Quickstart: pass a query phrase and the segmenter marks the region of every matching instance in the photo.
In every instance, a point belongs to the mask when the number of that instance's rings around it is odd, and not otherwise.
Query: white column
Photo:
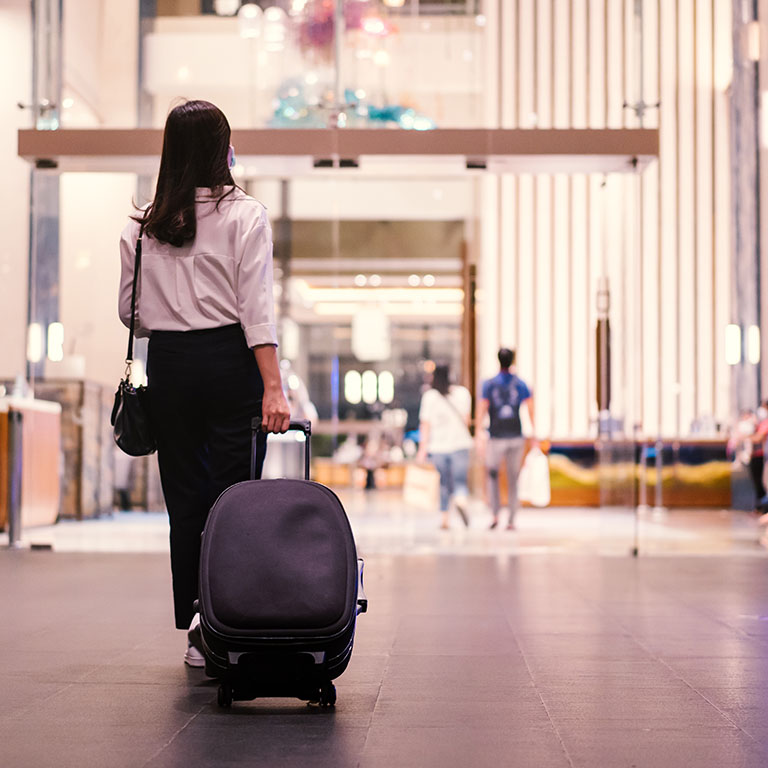
[[[29,248],[29,188],[30,170],[28,164],[16,155],[17,130],[32,126],[30,112],[17,109],[17,102],[29,104],[32,98],[31,49],[31,16],[29,0],[4,0],[0,10],[0,118],[0,163],[3,169],[3,183],[0,187],[0,208],[4,215],[3,247],[0,251],[0,379],[12,378],[25,371],[25,332],[27,321],[27,271]]]

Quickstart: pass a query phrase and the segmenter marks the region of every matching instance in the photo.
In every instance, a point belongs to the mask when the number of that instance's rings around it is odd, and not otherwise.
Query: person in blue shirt
[[[528,386],[514,371],[515,351],[507,348],[501,348],[498,353],[500,370],[497,375],[483,383],[477,418],[479,450],[484,455],[487,478],[488,497],[493,516],[491,529],[498,527],[501,505],[499,483],[499,471],[503,461],[506,466],[509,517],[506,530],[514,530],[516,513],[519,505],[517,483],[524,455],[526,442],[522,430],[520,410],[524,404],[527,408],[532,430],[534,426],[534,411],[532,394]],[[486,415],[489,419],[488,438],[484,444],[484,432],[480,427],[485,424]]]

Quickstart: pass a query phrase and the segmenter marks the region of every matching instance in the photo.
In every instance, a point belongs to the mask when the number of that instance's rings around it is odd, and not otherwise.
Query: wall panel
[[[606,107],[606,127],[619,128],[623,126],[623,103],[625,98],[624,77],[626,65],[624,52],[626,48],[624,36],[623,2],[619,0],[605,0],[605,71]]]
[[[536,237],[535,282],[534,288],[536,309],[534,317],[535,371],[534,383],[536,388],[537,427],[543,435],[551,434],[553,390],[552,363],[554,340],[552,294],[554,276],[552,270],[552,177],[540,174],[536,179]]]
[[[553,0],[552,26],[553,30],[552,57],[553,80],[552,97],[552,123],[554,128],[567,128],[571,126],[571,81],[572,33],[571,0]]]
[[[584,435],[590,434],[590,418],[589,381],[591,373],[588,369],[590,328],[589,321],[590,294],[588,248],[588,189],[587,176],[578,175],[571,178],[571,280],[570,287],[571,321],[570,334],[573,364],[570,379],[572,392],[570,402],[571,417],[569,421],[573,424],[573,434]]]
[[[518,127],[528,128],[535,127],[536,119],[536,98],[535,94],[536,78],[536,31],[535,0],[519,0],[518,34],[517,39],[518,52],[517,61],[517,67],[519,74],[517,98]]]
[[[517,343],[517,335],[516,320],[518,315],[516,298],[517,292],[517,264],[518,254],[516,246],[517,234],[517,220],[518,202],[516,193],[517,179],[511,175],[502,175],[500,179],[500,203],[504,204],[501,212],[500,245],[500,260],[498,278],[499,321],[501,330],[500,341],[502,345],[514,347]]]
[[[731,0],[513,0],[499,1],[504,15],[503,59],[514,69],[514,82],[504,87],[502,115],[516,127],[660,127],[660,158],[638,177],[573,176],[568,178],[522,176],[502,183],[504,283],[516,276],[514,310],[501,309],[503,331],[518,343],[520,374],[536,381],[540,415],[547,388],[551,394],[548,419],[555,433],[575,435],[595,434],[595,337],[597,279],[605,273],[610,277],[614,416],[650,435],[686,435],[695,422],[727,421],[730,407],[730,378],[723,354],[723,332],[729,318],[731,257],[729,200],[728,95],[731,53]],[[645,102],[643,114],[623,106]]]
[[[606,49],[605,8],[605,0],[588,0],[588,17],[587,21],[588,37],[587,61],[588,65],[588,112],[589,127],[594,128],[605,127],[607,111],[606,72],[607,64],[605,60]]]
[[[661,336],[660,316],[659,267],[659,217],[660,207],[658,202],[659,174],[659,163],[655,162],[644,172],[641,183],[641,206],[643,225],[643,249],[642,253],[643,297],[642,311],[643,329],[642,366],[643,400],[643,430],[645,434],[655,436],[661,434],[661,420],[660,389],[661,363],[659,348]]]
[[[659,382],[662,432],[666,434],[677,434],[679,425],[678,410],[680,387],[678,320],[678,257],[677,131],[676,87],[677,59],[676,53],[677,31],[676,3],[661,2],[660,6],[658,55],[660,60],[659,73],[659,87],[661,104],[660,163],[658,198],[660,207],[659,252],[660,329],[659,352],[661,363],[661,373]]]
[[[713,22],[714,80],[713,162],[714,166],[713,181],[715,194],[713,199],[714,249],[713,281],[714,303],[713,328],[715,355],[713,374],[715,385],[716,417],[717,421],[726,421],[730,416],[730,370],[725,363],[724,337],[726,325],[730,320],[731,272],[731,252],[732,248],[730,194],[731,173],[730,168],[729,109],[727,90],[732,79],[732,55],[731,51],[732,17],[731,5],[723,0],[713,0],[714,15]]]
[[[711,416],[715,414],[714,384],[715,345],[714,322],[714,287],[713,282],[714,220],[712,208],[713,198],[713,99],[712,0],[696,0],[695,9],[696,16],[695,63],[695,119],[696,123],[695,162],[697,174],[695,187],[696,295],[695,335],[696,343],[696,413],[700,416]]]
[[[551,433],[564,435],[573,434],[569,405],[570,395],[570,377],[561,372],[573,370],[572,348],[570,338],[571,316],[571,249],[572,243],[571,236],[572,230],[570,198],[570,179],[564,175],[556,175],[553,180],[552,215],[552,234],[553,260],[552,283],[552,363],[553,367]]]
[[[517,298],[518,302],[518,367],[522,376],[530,380],[535,371],[534,328],[535,308],[535,281],[534,272],[536,253],[535,200],[535,180],[532,175],[524,174],[519,177],[519,190],[518,194],[519,208],[518,253],[518,274],[519,278]]]
[[[572,0],[570,24],[571,28],[570,65],[571,71],[570,92],[567,96],[571,112],[571,128],[588,128],[588,61],[589,57],[588,38],[588,7],[589,0]]]
[[[676,112],[677,119],[676,148],[677,233],[677,263],[676,282],[678,287],[677,306],[678,343],[676,353],[679,363],[679,376],[680,392],[677,430],[679,434],[688,433],[696,413],[697,392],[696,381],[696,331],[695,324],[697,285],[697,273],[695,267],[695,205],[697,190],[698,170],[695,165],[696,140],[694,106],[695,85],[694,54],[694,0],[677,0],[677,89]]]
[[[551,0],[541,0],[536,3],[535,24],[536,68],[536,105],[537,125],[542,128],[552,128],[552,102],[554,90],[553,74],[554,70],[553,63],[554,52],[552,28]]]

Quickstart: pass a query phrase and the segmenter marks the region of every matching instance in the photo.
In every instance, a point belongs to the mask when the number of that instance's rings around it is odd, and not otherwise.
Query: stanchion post
[[[664,443],[660,438],[656,443],[655,450],[656,450],[655,459],[656,476],[655,493],[655,509],[659,510],[663,509],[663,455]]]

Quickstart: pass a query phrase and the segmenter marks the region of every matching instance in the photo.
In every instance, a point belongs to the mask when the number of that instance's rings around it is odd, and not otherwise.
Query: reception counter
[[[733,504],[732,466],[726,454],[726,441],[718,439],[693,439],[671,440],[634,442],[626,441],[563,440],[555,439],[541,444],[550,459],[551,506],[600,506],[645,504],[649,506],[707,508],[731,508]],[[333,459],[318,456],[313,463],[314,476],[322,483],[342,486],[361,485],[361,470],[354,465],[336,463]],[[377,472],[377,487],[382,489],[402,487],[406,464],[384,463]],[[484,494],[484,469],[475,457],[470,472],[470,482],[472,493],[481,498]],[[506,479],[502,470],[500,480],[502,493],[506,494]],[[660,447],[661,466],[657,465],[657,451]]]
[[[673,440],[631,442],[553,441],[549,450],[552,506],[596,506],[611,504],[637,503],[650,506],[728,508],[732,505],[731,464],[726,454],[726,441],[714,439]],[[661,464],[657,463],[657,450],[660,450]]]
[[[61,407],[58,403],[32,399],[8,397],[0,399],[0,503],[0,528],[7,531],[10,511],[10,487],[13,470],[12,463],[14,451],[10,443],[17,429],[20,433],[16,444],[21,450],[19,499],[21,529],[52,524],[57,520],[60,504]]]

